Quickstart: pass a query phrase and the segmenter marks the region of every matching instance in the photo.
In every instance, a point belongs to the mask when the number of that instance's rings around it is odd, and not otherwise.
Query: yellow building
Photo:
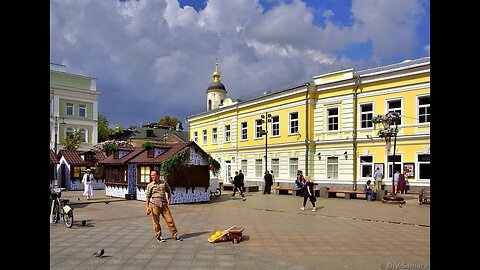
[[[378,130],[372,122],[373,117],[395,111],[402,115],[396,142],[395,167],[403,170],[404,166],[409,172],[409,181],[412,189],[428,186],[430,182],[430,59],[428,57],[371,69],[356,71],[352,69],[316,76],[309,82],[243,101],[237,101],[227,97],[227,89],[220,81],[220,74],[217,67],[207,91],[207,111],[187,118],[190,128],[190,139],[194,141],[222,165],[220,179],[228,180],[236,170],[243,169],[246,183],[263,185],[263,174],[266,169],[274,171],[275,180],[282,185],[294,184],[297,170],[302,170],[305,175],[310,175],[320,186],[362,188],[367,179],[371,179],[375,167],[385,168],[387,184],[391,178],[391,167],[393,163],[393,138],[390,152],[386,152],[385,141],[377,136]]]

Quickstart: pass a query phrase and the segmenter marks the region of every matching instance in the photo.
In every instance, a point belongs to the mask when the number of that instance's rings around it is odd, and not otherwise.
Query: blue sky
[[[228,91],[227,96],[233,99],[245,99],[257,93],[280,90],[310,80],[313,76],[346,68],[363,69],[400,62],[405,60],[430,56],[430,0],[424,0],[197,0],[107,0],[103,1],[93,0],[72,1],[64,0],[50,0],[50,62],[65,65],[68,72],[97,78],[97,88],[101,93],[99,100],[99,112],[107,117],[111,126],[120,125],[125,128],[147,122],[155,122],[166,115],[174,116],[183,121],[189,116],[205,111],[206,105],[206,90],[212,79],[216,60],[219,64],[221,79]],[[189,128],[185,121],[182,126]]]

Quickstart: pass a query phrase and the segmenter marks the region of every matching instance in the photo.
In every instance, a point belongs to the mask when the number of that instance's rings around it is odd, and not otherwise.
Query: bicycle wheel
[[[214,196],[217,197],[221,196],[221,189],[219,188],[218,187],[214,193]]]
[[[73,210],[70,210],[68,213],[64,214],[63,219],[65,223],[65,225],[69,228],[71,228],[73,224],[74,217],[73,216]]]

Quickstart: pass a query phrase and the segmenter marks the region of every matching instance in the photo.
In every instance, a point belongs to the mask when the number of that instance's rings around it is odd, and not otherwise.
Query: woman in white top
[[[87,200],[89,200],[93,195],[92,179],[93,181],[94,179],[93,175],[90,169],[88,169],[84,172],[86,173],[83,175],[82,183],[84,184],[84,191],[83,195],[87,196]]]

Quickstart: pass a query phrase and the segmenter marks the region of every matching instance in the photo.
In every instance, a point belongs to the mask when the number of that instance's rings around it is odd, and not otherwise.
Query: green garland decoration
[[[214,176],[218,176],[218,175],[220,171],[220,167],[221,169],[220,163],[213,158],[211,157],[209,157],[209,164],[211,169]]]
[[[152,149],[154,148],[154,144],[150,142],[146,142],[142,144],[142,147],[146,149]]]
[[[160,169],[166,179],[170,179],[173,175],[176,170],[179,170],[186,166],[188,161],[190,160],[190,148],[186,148],[169,158],[162,162],[161,167]]]

